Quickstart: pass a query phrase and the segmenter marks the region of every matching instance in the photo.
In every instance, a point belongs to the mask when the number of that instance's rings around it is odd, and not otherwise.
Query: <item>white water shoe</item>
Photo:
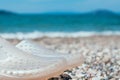
[[[84,62],[84,58],[82,54],[81,53],[75,54],[64,54],[56,52],[53,50],[48,49],[42,46],[41,46],[38,44],[32,41],[28,40],[25,40],[21,41],[18,45],[17,43],[16,47],[26,52],[33,54],[34,55],[41,56],[45,57],[43,56],[52,57],[64,57],[66,59],[67,63],[67,68],[69,69],[73,68],[77,66],[79,66]]]
[[[65,70],[66,70],[66,64],[67,64],[65,59],[63,58],[53,57],[51,58],[52,57],[47,57],[43,56],[45,57],[36,56],[32,54],[26,53],[22,51],[15,47],[11,44],[5,40],[1,38],[0,39],[0,80],[46,80],[51,77],[56,76],[60,74]]]

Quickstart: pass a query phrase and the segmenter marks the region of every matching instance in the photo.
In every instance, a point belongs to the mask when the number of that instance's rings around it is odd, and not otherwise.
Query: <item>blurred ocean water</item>
[[[36,32],[36,31],[41,33],[42,32],[46,33],[49,32],[53,33],[54,32],[68,33],[83,32],[109,32],[107,31],[115,32],[119,32],[120,30],[120,15],[109,11],[95,11],[97,12],[93,12],[81,14],[21,14],[5,13],[5,12],[0,14],[0,32],[1,34],[6,33],[16,33],[20,32],[23,33],[27,33]]]

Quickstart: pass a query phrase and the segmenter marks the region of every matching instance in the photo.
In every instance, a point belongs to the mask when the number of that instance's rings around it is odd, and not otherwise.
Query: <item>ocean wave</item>
[[[34,39],[44,37],[85,37],[94,36],[101,35],[105,36],[116,35],[120,35],[120,31],[109,31],[97,32],[93,31],[89,32],[85,31],[75,32],[43,32],[35,31],[33,32],[25,33],[21,32],[13,33],[0,33],[0,36],[7,39]]]

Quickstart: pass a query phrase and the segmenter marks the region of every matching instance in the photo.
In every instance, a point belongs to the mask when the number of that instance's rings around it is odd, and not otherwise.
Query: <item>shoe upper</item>
[[[49,49],[46,48],[32,41],[28,40],[25,40],[21,41],[18,45],[17,43],[16,47],[26,52],[28,52],[34,55],[41,56],[56,57],[63,57],[67,60],[67,64],[70,65],[74,65],[72,64],[79,63],[81,66],[82,62],[83,64],[84,58],[81,53],[75,54],[65,54],[59,53],[53,50]]]

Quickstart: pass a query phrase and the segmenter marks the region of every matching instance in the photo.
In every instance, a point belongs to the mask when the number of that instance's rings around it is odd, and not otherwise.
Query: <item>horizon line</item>
[[[9,12],[7,13],[20,14],[81,14],[94,12],[101,11],[105,12],[103,11],[105,11],[117,14],[120,14],[120,12],[118,12],[106,9],[99,9],[87,11],[82,12],[74,11],[55,11],[41,12],[18,12],[4,9],[0,9],[0,11],[7,12],[5,13]]]

